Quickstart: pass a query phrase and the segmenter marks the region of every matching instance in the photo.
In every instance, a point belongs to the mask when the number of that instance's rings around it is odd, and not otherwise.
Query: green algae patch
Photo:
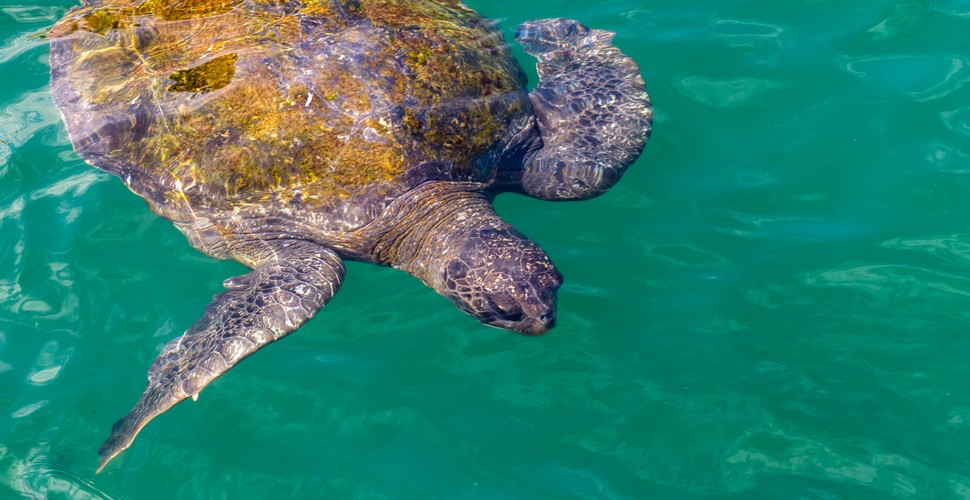
[[[197,18],[227,13],[243,0],[149,0],[132,9],[135,15],[143,15],[147,14],[156,15],[162,19],[171,21]]]
[[[103,35],[113,30],[123,29],[138,23],[134,19],[138,16],[154,16],[163,21],[174,21],[194,19],[228,13],[244,0],[150,0],[139,2],[132,2],[128,0],[108,0],[102,3],[81,7],[73,11],[74,15],[69,15],[59,22],[51,31],[51,36],[56,37],[68,35],[76,31],[81,30]]]
[[[117,12],[113,10],[107,9],[105,10],[97,10],[83,17],[84,22],[88,31],[100,34],[104,34],[113,29],[118,29],[124,25],[121,20]]]
[[[238,59],[237,54],[227,54],[213,59],[193,68],[177,71],[167,78],[176,82],[167,89],[173,92],[182,92],[205,93],[225,87],[231,82],[235,74],[235,63]]]
[[[432,52],[427,48],[422,48],[419,50],[410,51],[408,54],[409,59],[419,65],[426,65],[428,61],[432,56]]]

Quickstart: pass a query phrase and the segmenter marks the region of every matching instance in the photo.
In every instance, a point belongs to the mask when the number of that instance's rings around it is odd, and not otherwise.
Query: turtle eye
[[[524,316],[523,311],[518,301],[507,292],[500,292],[488,297],[489,301],[495,308],[502,319],[509,321],[520,321]]]
[[[502,316],[505,320],[514,322],[521,321],[524,316],[523,312],[520,310],[510,311],[502,309],[503,313]]]

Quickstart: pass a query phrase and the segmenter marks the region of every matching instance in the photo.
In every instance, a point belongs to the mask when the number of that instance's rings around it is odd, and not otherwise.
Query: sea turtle
[[[546,200],[583,200],[605,193],[640,154],[651,130],[651,106],[637,65],[611,44],[612,33],[588,28],[574,20],[548,19],[522,23],[514,37],[538,62],[539,84],[527,94],[525,77],[496,26],[457,0],[91,0],[67,13],[51,30],[51,90],[77,154],[94,166],[117,176],[158,214],[172,221],[197,249],[215,258],[232,258],[253,269],[247,274],[226,280],[200,320],[164,347],[149,369],[147,389],[101,447],[99,471],[127,447],[147,421],[199,391],[246,356],[299,328],[332,298],[344,278],[344,259],[392,266],[412,274],[483,323],[528,335],[542,334],[554,325],[557,290],[563,278],[540,247],[497,216],[490,204],[497,193],[511,191]]]

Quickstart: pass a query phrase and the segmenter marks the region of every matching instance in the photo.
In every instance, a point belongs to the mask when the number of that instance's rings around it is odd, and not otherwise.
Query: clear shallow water
[[[471,2],[471,6],[501,21],[507,35],[529,18],[563,16],[618,32],[616,43],[640,63],[656,105],[655,133],[644,155],[612,193],[587,203],[553,204],[507,195],[498,200],[499,211],[544,246],[565,275],[558,328],[544,338],[524,338],[480,326],[412,278],[390,269],[350,264],[346,283],[333,302],[300,332],[261,351],[205,390],[197,403],[183,403],[150,424],[127,453],[96,477],[96,451],[112,423],[130,408],[144,387],[146,369],[162,345],[194,321],[225,278],[244,271],[237,263],[213,261],[193,250],[170,224],[154,215],[116,180],[85,165],[73,154],[47,91],[47,46],[33,37],[73,5],[73,1],[0,2],[0,321],[0,497],[71,498],[287,498],[810,498],[970,498],[970,81],[970,5],[964,1],[743,1]]]

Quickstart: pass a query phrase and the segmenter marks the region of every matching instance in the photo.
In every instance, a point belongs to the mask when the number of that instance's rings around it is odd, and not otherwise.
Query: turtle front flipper
[[[614,185],[640,154],[650,134],[652,114],[650,100],[637,64],[611,44],[613,33],[588,28],[576,21],[563,19],[547,19],[527,22],[519,26],[515,39],[530,54],[537,57],[538,85],[530,95],[538,126],[538,137],[533,136],[525,154],[520,186],[515,186],[525,194],[541,199],[554,200],[588,199],[602,194]]]
[[[274,241],[271,246],[259,252],[252,273],[226,280],[223,285],[229,289],[216,295],[203,316],[179,338],[173,340],[166,345],[149,369],[147,388],[133,409],[112,427],[111,434],[99,450],[100,460],[98,471],[130,445],[137,434],[150,420],[188,397],[195,397],[204,387],[244,358],[260,348],[289,334],[314,315],[336,293],[344,276],[344,267],[339,257],[330,249],[304,241]]]

